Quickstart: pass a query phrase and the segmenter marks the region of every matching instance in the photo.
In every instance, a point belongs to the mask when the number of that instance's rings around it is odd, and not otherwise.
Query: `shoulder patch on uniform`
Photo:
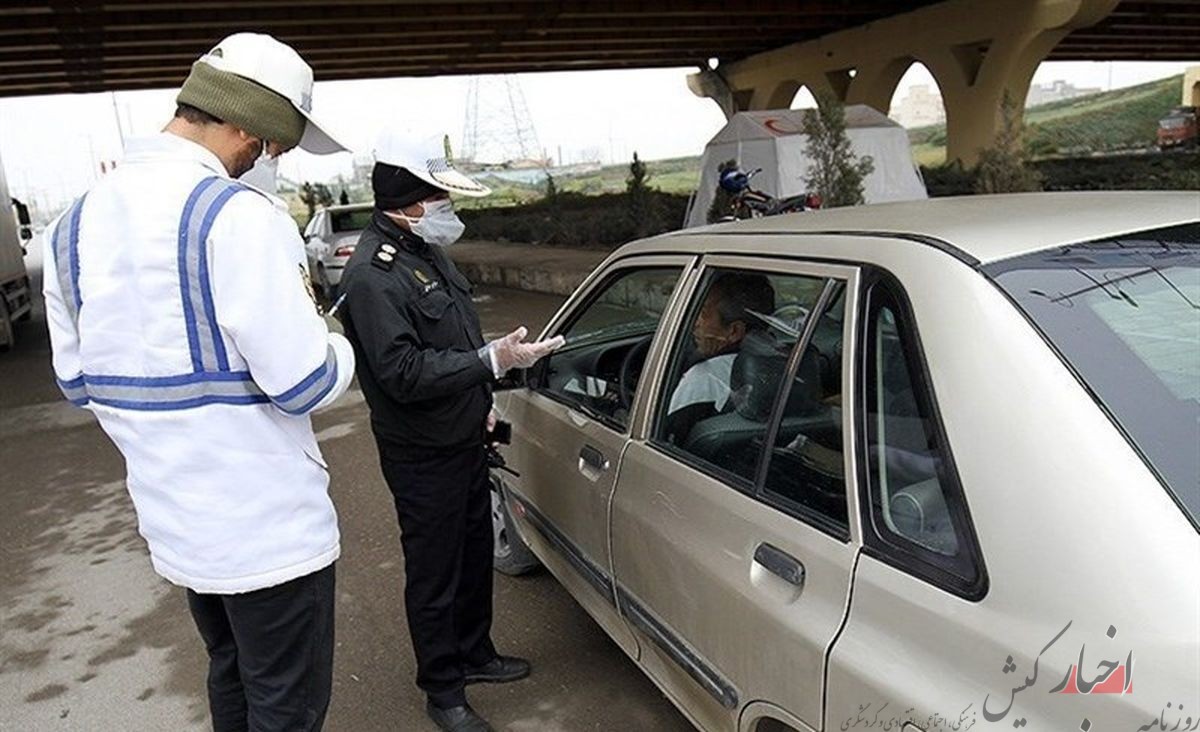
[[[299,264],[298,267],[300,272],[301,280],[306,291],[316,310],[320,313],[320,308],[309,272],[303,264]]]
[[[396,248],[392,245],[387,243],[381,243],[377,247],[375,252],[371,259],[372,265],[385,271],[390,271],[393,267],[395,263]]]

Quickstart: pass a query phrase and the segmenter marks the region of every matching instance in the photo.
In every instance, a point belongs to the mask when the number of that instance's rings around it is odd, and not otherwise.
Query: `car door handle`
[[[803,587],[805,580],[805,569],[802,563],[785,552],[767,543],[760,543],[755,550],[754,561],[779,578],[797,587]]]
[[[584,445],[580,451],[579,456],[581,463],[581,469],[585,466],[597,471],[603,472],[608,470],[610,466],[608,459],[597,449],[589,445]]]

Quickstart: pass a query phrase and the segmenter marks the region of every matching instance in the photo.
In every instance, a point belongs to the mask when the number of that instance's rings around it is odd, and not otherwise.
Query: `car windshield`
[[[1192,520],[1200,527],[1200,272],[1200,226],[1197,222],[1052,249],[987,266],[983,269],[1018,304],[1069,363],[1128,436]]]
[[[330,211],[332,233],[356,232],[365,229],[371,219],[373,212],[371,208],[356,210]]]

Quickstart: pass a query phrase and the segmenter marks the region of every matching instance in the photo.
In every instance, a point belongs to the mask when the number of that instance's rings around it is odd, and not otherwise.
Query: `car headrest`
[[[737,413],[747,419],[764,422],[768,419],[777,394],[778,386],[786,368],[787,356],[779,353],[773,339],[754,332],[745,338],[732,365],[730,381],[731,400]]]
[[[891,496],[889,515],[897,532],[919,544],[942,554],[953,555],[957,550],[957,541],[939,481],[935,477],[908,486]]]
[[[731,401],[737,412],[748,419],[763,421],[768,419],[776,398],[780,381],[786,373],[788,356],[780,352],[778,344],[768,335],[752,333],[745,339],[732,367],[730,385],[732,394]],[[821,389],[819,355],[815,348],[809,346],[801,360],[793,383],[789,388],[785,413],[794,416],[814,413],[820,408]]]

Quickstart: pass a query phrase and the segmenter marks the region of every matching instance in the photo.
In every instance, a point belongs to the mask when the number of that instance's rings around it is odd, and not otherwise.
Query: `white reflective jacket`
[[[230,179],[220,160],[204,147],[168,133],[130,143],[124,161],[47,229],[44,290],[55,374],[67,399],[91,410],[126,459],[128,488],[156,571],[171,582],[205,593],[239,593],[276,585],[328,566],[339,556],[339,536],[324,463],[311,428],[309,413],[335,400],[348,386],[354,370],[352,349],[344,338],[328,331],[307,288],[303,244],[283,202]]]

